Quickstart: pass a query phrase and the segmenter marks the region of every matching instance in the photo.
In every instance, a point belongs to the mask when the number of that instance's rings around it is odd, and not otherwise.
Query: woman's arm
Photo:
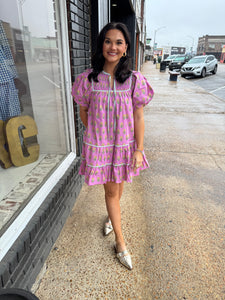
[[[143,106],[141,107],[136,109],[133,114],[134,116],[134,133],[137,146],[137,150],[138,149],[142,151],[144,150],[143,141],[144,143],[144,128],[145,130],[144,119]],[[142,164],[143,160],[143,156],[141,152],[139,151],[135,151],[133,157],[133,167],[135,167],[137,165],[139,168]]]
[[[84,106],[80,106],[80,116],[81,120],[85,127],[87,127],[88,123],[88,108]]]

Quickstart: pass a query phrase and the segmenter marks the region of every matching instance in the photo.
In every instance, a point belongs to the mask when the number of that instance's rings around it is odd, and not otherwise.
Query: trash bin
[[[160,72],[165,72],[166,70],[166,62],[165,61],[161,61],[160,66]]]
[[[26,290],[14,288],[7,288],[5,289],[1,289],[0,292],[0,300],[39,300],[35,295],[30,292]]]
[[[173,71],[169,71],[170,76],[169,79],[171,81],[177,81],[177,77],[181,74],[179,72]]]

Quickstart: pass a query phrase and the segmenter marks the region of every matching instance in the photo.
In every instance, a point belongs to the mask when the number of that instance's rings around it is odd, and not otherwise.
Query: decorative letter
[[[12,166],[9,153],[7,152],[5,148],[6,146],[6,142],[4,134],[4,121],[2,120],[0,120],[0,165],[4,168],[6,169]]]
[[[34,120],[29,116],[18,116],[11,119],[7,121],[5,126],[6,134],[9,150],[10,155],[12,163],[16,166],[22,166],[33,162],[37,160],[39,156],[39,151],[40,147],[36,142],[36,138],[34,137],[38,133],[36,124]],[[26,139],[31,138],[35,139],[35,143],[29,144]]]

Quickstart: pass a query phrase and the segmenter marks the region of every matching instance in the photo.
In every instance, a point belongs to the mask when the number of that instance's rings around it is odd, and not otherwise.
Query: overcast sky
[[[167,46],[183,46],[187,48],[192,46],[193,41],[195,50],[198,42],[198,37],[208,34],[209,35],[225,35],[225,0],[187,0],[189,1],[181,0],[146,0],[146,13],[147,37],[152,38],[151,45],[153,47],[154,34],[156,29],[156,36],[155,41],[158,47]]]

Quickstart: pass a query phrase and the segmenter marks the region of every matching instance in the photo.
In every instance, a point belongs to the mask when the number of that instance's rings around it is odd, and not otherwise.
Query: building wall
[[[135,13],[136,23],[136,61],[135,68],[136,70],[140,70],[145,58],[144,57],[145,48],[146,38],[146,32],[145,5],[145,0],[137,0],[136,3]]]
[[[67,0],[68,20],[69,42],[70,48],[71,70],[72,82],[74,82],[76,76],[83,72],[86,68],[90,67],[91,48],[90,35],[90,23],[89,4],[89,0],[78,1],[80,0]],[[79,106],[74,102],[75,123],[76,137],[76,141],[77,155],[80,156],[82,149],[82,144],[84,127],[80,119],[79,114]]]
[[[197,55],[207,54],[211,54],[215,55],[217,59],[220,59],[221,54],[223,46],[224,44],[225,46],[225,36],[213,36],[205,35],[207,36],[200,37],[198,41],[197,51]]]

